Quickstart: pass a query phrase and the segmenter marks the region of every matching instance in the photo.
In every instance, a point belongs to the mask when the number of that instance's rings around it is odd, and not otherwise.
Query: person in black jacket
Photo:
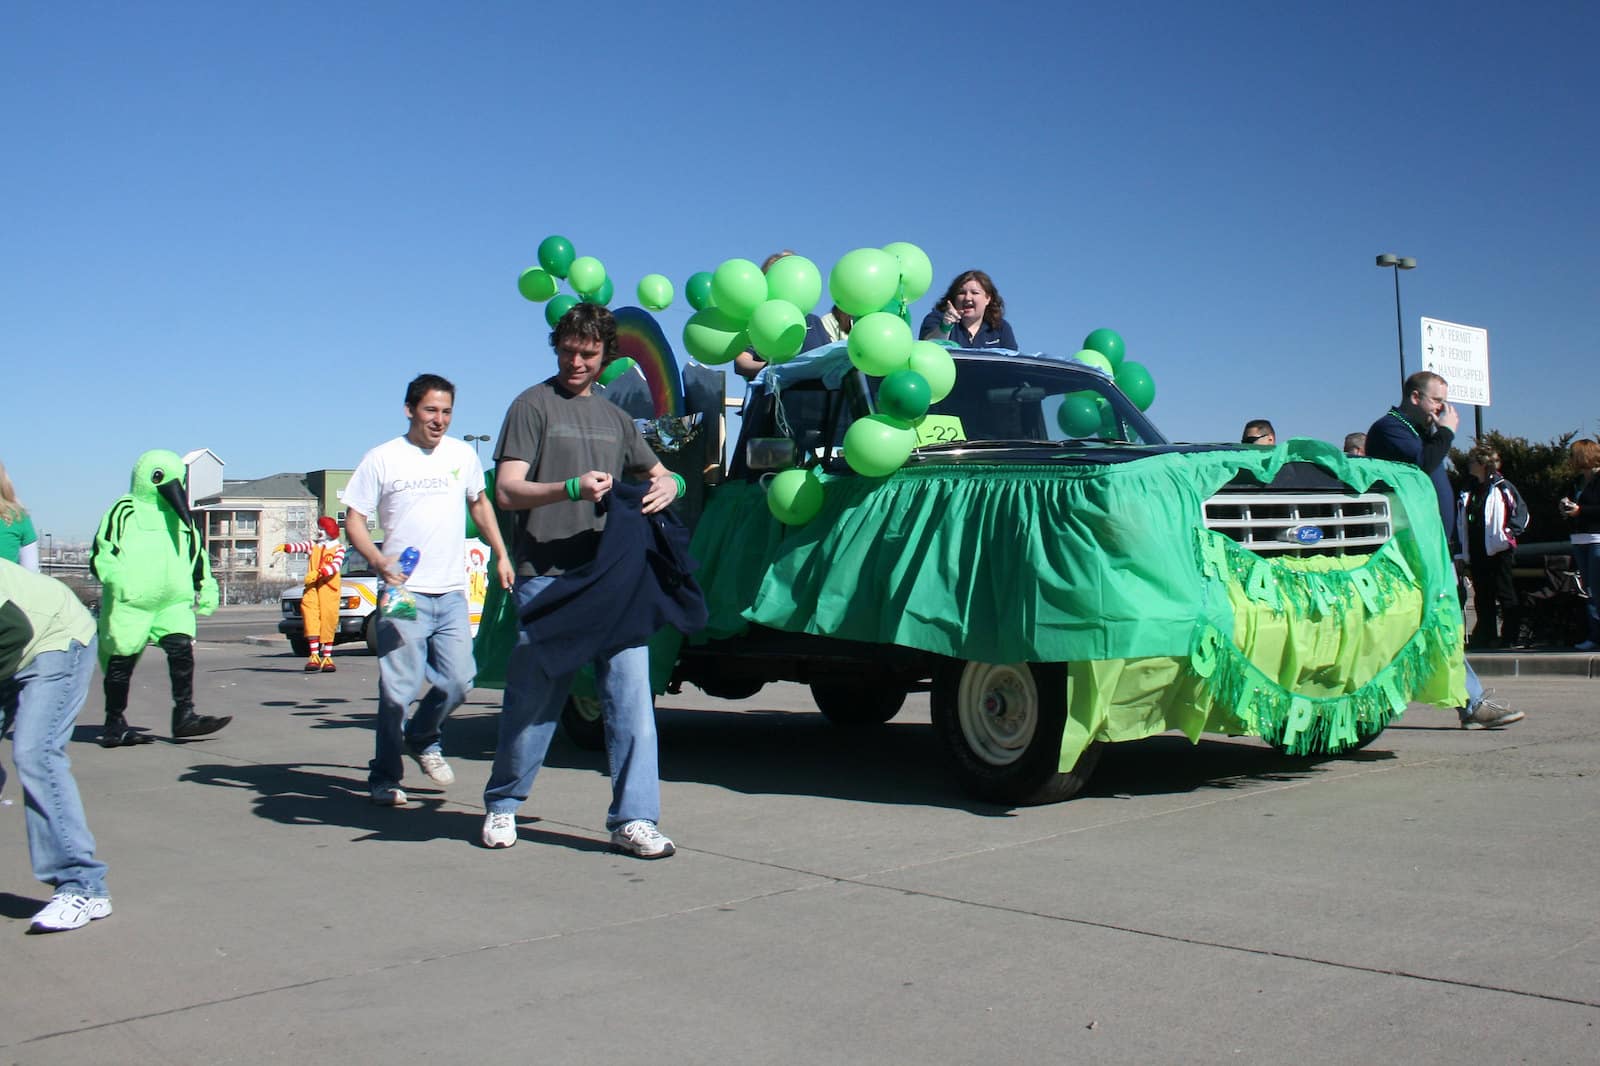
[[[1575,565],[1587,598],[1587,638],[1575,646],[1575,650],[1589,652],[1600,650],[1600,442],[1587,438],[1572,443],[1570,457],[1577,478],[1560,502],[1561,513],[1572,525],[1571,540]]]
[[[1448,401],[1448,383],[1438,374],[1422,370],[1405,380],[1401,402],[1373,423],[1367,434],[1367,455],[1372,458],[1407,463],[1421,469],[1434,483],[1445,533],[1453,553],[1457,545],[1455,495],[1443,466],[1459,423],[1459,413]],[[1466,666],[1467,705],[1458,709],[1461,727],[1497,728],[1522,720],[1526,715],[1488,697],[1469,662]]]
[[[1519,631],[1520,617],[1513,577],[1514,548],[1529,522],[1528,508],[1515,486],[1500,474],[1501,455],[1488,445],[1478,444],[1468,456],[1469,484],[1458,496],[1457,526],[1460,545],[1454,557],[1469,568],[1477,618],[1468,648],[1492,648],[1513,646]],[[1503,637],[1498,624],[1501,618],[1505,619]]]
[[[657,460],[627,414],[592,390],[603,364],[617,357],[617,326],[609,310],[598,304],[578,304],[560,319],[550,336],[559,369],[553,377],[520,393],[507,410],[497,445],[496,503],[504,510],[520,512],[513,550],[516,574],[513,596],[519,616],[526,616],[535,601],[563,575],[595,562],[609,521],[600,505],[624,476],[648,480],[637,507],[644,516],[661,512],[682,493],[682,483]],[[613,793],[606,821],[613,849],[651,860],[672,855],[675,846],[658,828],[660,802],[657,748],[648,650],[642,639],[625,647],[596,646],[592,657],[603,711]],[[515,815],[543,762],[577,668],[569,660],[557,665],[523,626],[508,659],[495,760],[484,794],[483,844],[491,848],[509,848],[517,842]],[[597,629],[602,627],[602,590],[613,586],[601,583],[583,600],[594,608]]]

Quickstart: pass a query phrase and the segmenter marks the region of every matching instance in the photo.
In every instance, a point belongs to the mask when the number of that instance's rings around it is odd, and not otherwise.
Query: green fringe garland
[[[1197,628],[1189,663],[1203,699],[1230,712],[1251,734],[1292,755],[1335,754],[1361,746],[1402,714],[1410,698],[1430,679],[1439,661],[1461,639],[1455,612],[1444,602],[1425,609],[1421,625],[1390,662],[1358,690],[1332,697],[1306,697],[1285,689],[1251,662],[1228,635],[1205,623]],[[1243,549],[1219,534],[1198,530],[1197,552],[1202,573],[1219,581],[1236,581],[1251,599],[1279,612],[1285,609],[1313,617],[1354,609],[1358,601],[1369,615],[1393,608],[1399,590],[1415,587],[1415,578],[1392,541],[1358,568],[1312,572],[1296,568],[1294,559],[1269,560]]]

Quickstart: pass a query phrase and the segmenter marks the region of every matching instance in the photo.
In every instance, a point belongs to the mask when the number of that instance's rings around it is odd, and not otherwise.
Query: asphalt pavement
[[[72,934],[23,935],[48,892],[30,877],[16,784],[0,809],[1,1063],[384,1062],[407,1059],[481,1063],[1137,1063],[1594,1062],[1600,1014],[1599,686],[1579,676],[1500,677],[1499,692],[1530,717],[1504,732],[1460,731],[1451,712],[1416,706],[1366,750],[1344,759],[1288,759],[1250,739],[1162,737],[1111,747],[1085,794],[1065,804],[1014,811],[968,801],[943,778],[923,696],[880,731],[840,732],[812,711],[805,690],[783,684],[734,704],[689,691],[661,702],[664,828],[680,845],[676,857],[651,863],[609,853],[603,823],[608,791],[603,758],[558,742],[522,813],[518,846],[491,852],[477,844],[499,693],[478,689],[450,724],[445,743],[459,780],[445,792],[411,772],[408,809],[372,807],[363,787],[375,698],[375,660],[359,648],[339,649],[336,675],[304,675],[280,637],[267,644],[200,643],[199,711],[237,716],[225,732],[199,741],[106,751],[93,744],[101,700],[92,695],[70,752],[115,899],[115,914]],[[155,651],[135,672],[131,721],[164,733],[167,676]]]

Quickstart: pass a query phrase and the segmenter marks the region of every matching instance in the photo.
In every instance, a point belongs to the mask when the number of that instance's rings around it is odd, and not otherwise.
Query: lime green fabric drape
[[[912,466],[884,479],[822,475],[827,499],[818,518],[799,528],[784,527],[770,516],[759,484],[731,481],[713,492],[693,538],[710,622],[694,642],[736,637],[752,623],[786,631],[900,645],[965,660],[1069,664],[1069,720],[1060,761],[1068,768],[1092,740],[1128,740],[1165,731],[1251,733],[1293,751],[1340,751],[1373,735],[1411,699],[1452,707],[1463,702],[1459,604],[1432,483],[1415,468],[1372,460],[1352,461],[1324,442],[1296,439],[1275,448],[1156,455],[1116,464]],[[1313,462],[1359,493],[1382,481],[1394,489],[1393,537],[1380,553],[1366,557],[1265,560],[1204,529],[1203,503],[1243,470],[1266,485],[1286,462]],[[479,630],[479,683],[504,671],[483,657],[498,639]],[[659,691],[670,668],[670,650],[655,671]]]

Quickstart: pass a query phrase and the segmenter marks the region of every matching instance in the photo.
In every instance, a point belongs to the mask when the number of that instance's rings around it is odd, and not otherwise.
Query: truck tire
[[[378,655],[378,635],[377,631],[378,613],[375,609],[365,620],[362,630],[362,638],[369,652],[374,655]]]
[[[561,726],[568,739],[581,750],[598,751],[605,749],[605,730],[600,700],[596,697],[588,696],[581,697],[569,695],[563,708],[560,720]]]
[[[288,639],[292,652],[296,657],[304,658],[308,657],[310,653],[310,647],[308,641],[303,637],[298,637],[290,636]]]
[[[1065,664],[993,664],[959,660],[936,672],[932,697],[932,721],[953,773],[965,790],[983,800],[1015,806],[1046,804],[1066,800],[1083,788],[1099,759],[1104,744],[1096,741],[1087,747],[1069,772],[1059,772],[1060,745],[1067,716],[1067,681]]]
[[[907,694],[904,686],[893,683],[851,684],[847,682],[814,682],[809,687],[819,711],[834,725],[846,728],[870,727],[886,723],[896,715],[903,705]]]

